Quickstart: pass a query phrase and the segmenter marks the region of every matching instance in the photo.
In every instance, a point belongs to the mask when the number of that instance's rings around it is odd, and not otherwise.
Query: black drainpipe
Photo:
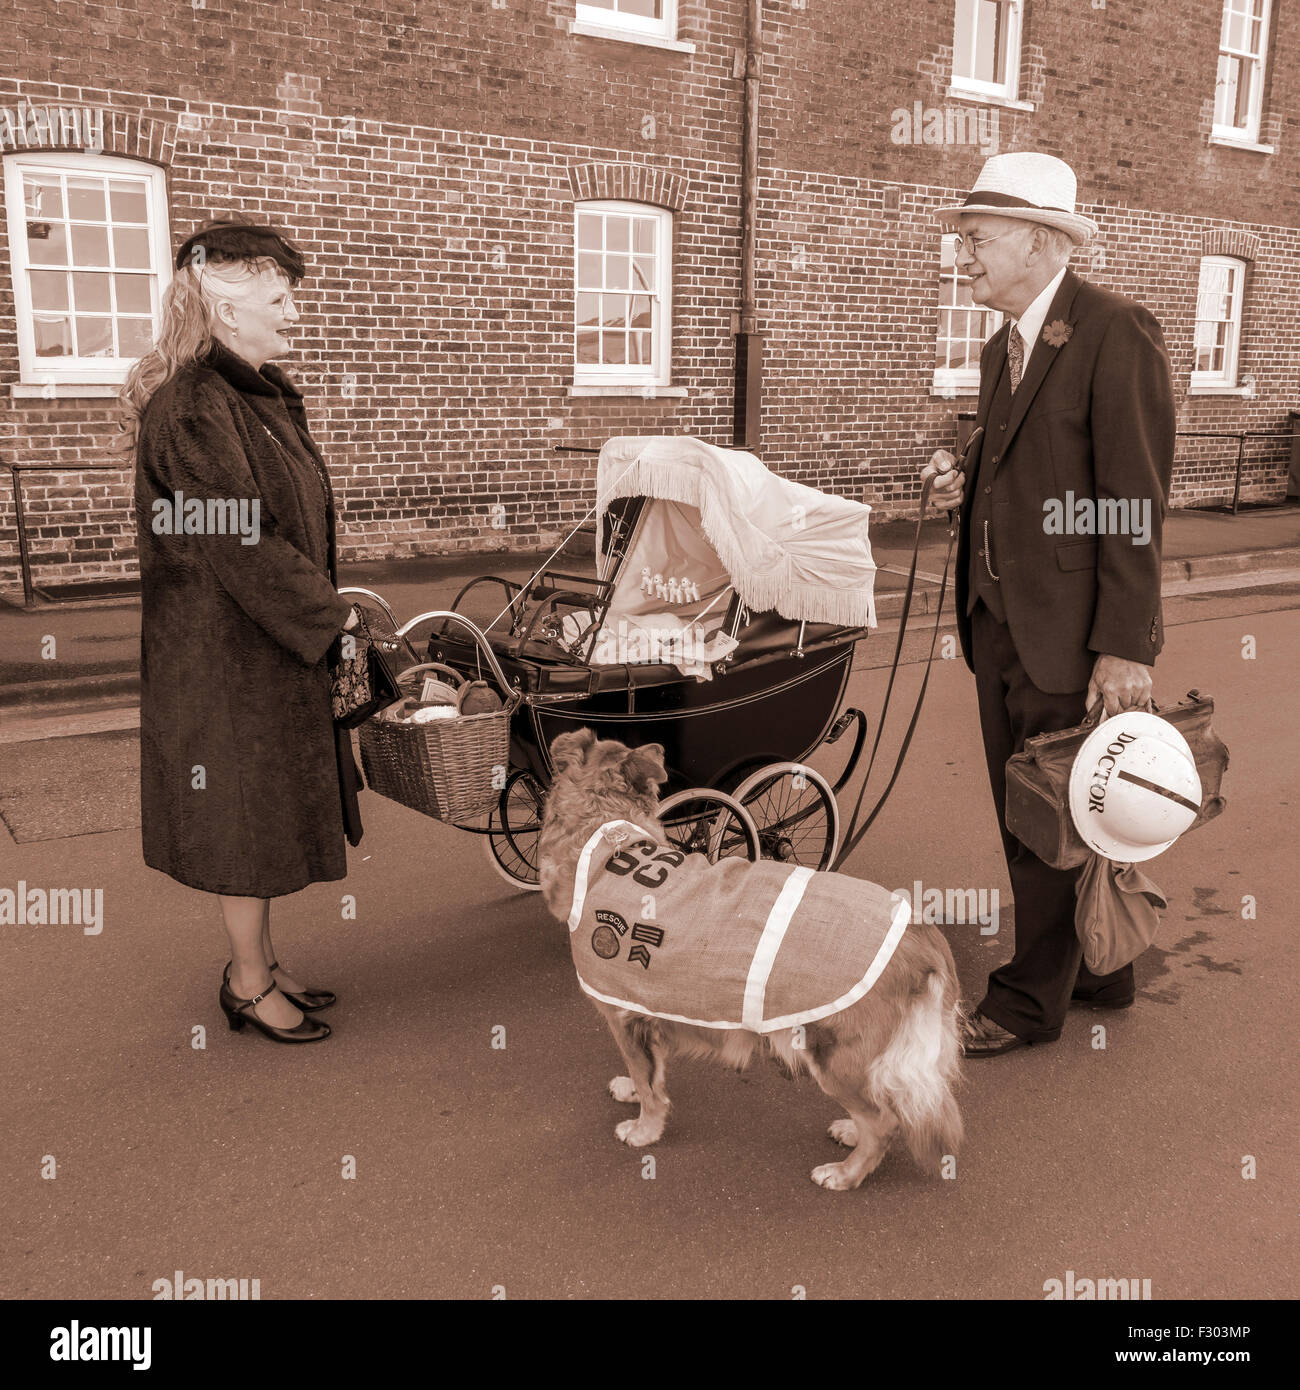
[[[762,0],[748,0],[746,43],[744,58],[744,116],[742,136],[742,173],[741,196],[742,221],[741,298],[736,346],[733,403],[733,445],[753,450],[759,446],[762,375],[762,335],[758,332],[755,295],[755,256],[758,197],[758,163],[762,42]]]

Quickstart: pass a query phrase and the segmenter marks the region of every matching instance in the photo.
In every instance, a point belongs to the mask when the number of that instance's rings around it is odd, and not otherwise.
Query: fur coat
[[[268,898],[346,876],[345,835],[355,845],[361,837],[355,797],[360,781],[347,734],[333,728],[326,654],[348,618],[351,604],[336,591],[334,504],[323,462],[308,432],[301,394],[284,373],[269,363],[260,372],[218,343],[203,361],[187,365],[155,393],[143,414],[136,453],[135,501],[142,588],[141,695],[141,808],[144,861],[190,887],[219,894]]]

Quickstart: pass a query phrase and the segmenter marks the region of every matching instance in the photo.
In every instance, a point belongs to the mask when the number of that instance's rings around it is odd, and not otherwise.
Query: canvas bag
[[[1136,959],[1153,942],[1159,922],[1159,914],[1168,904],[1162,890],[1135,864],[1118,864],[1092,852],[1075,883],[1076,901],[1075,926],[1084,949],[1084,960],[1089,970],[1098,975],[1110,974]]]
[[[1068,792],[1070,772],[1079,749],[1096,726],[1095,716],[1075,728],[1041,735],[1027,740],[1023,751],[1012,756],[1006,764],[1006,828],[1040,859],[1055,869],[1072,869],[1087,863],[1091,852],[1077,833],[1070,810]],[[1202,788],[1202,807],[1190,831],[1219,815],[1227,801],[1219,792],[1228,763],[1228,750],[1211,728],[1214,700],[1192,689],[1179,704],[1167,710],[1152,710],[1176,727],[1192,750]]]

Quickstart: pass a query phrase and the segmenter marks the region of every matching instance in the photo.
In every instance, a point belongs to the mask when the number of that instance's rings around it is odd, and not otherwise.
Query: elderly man
[[[1140,304],[1090,285],[1067,268],[1072,251],[1097,229],[1075,211],[1076,179],[1068,164],[1044,154],[1018,153],[990,158],[963,205],[940,210],[942,223],[959,228],[957,266],[970,277],[973,300],[1008,317],[983,348],[977,427],[984,430],[961,473],[952,454],[939,450],[922,471],[937,474],[932,498],[939,507],[961,507],[957,577],[957,618],[963,653],[975,676],[986,759],[1015,901],[1015,954],[989,976],[987,993],[971,1018],[965,1048],[968,1057],[986,1057],[1057,1039],[1070,1001],[1098,1007],[1125,1008],[1135,995],[1132,965],[1101,978],[1084,967],[1074,925],[1076,871],[1058,871],[1041,861],[1005,830],[1006,760],[1032,736],[1077,725],[1098,699],[1108,715],[1148,703],[1152,689],[1151,668],[1161,648],[1161,531],[1172,467],[1176,427],[1170,366],[1159,324]]]

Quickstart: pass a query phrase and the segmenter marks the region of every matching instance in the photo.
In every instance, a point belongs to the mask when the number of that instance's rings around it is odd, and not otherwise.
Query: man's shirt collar
[[[1029,305],[1019,319],[1013,319],[1013,326],[1020,332],[1025,344],[1025,361],[1026,365],[1039,337],[1052,302],[1065,276],[1068,266],[1062,268]]]

